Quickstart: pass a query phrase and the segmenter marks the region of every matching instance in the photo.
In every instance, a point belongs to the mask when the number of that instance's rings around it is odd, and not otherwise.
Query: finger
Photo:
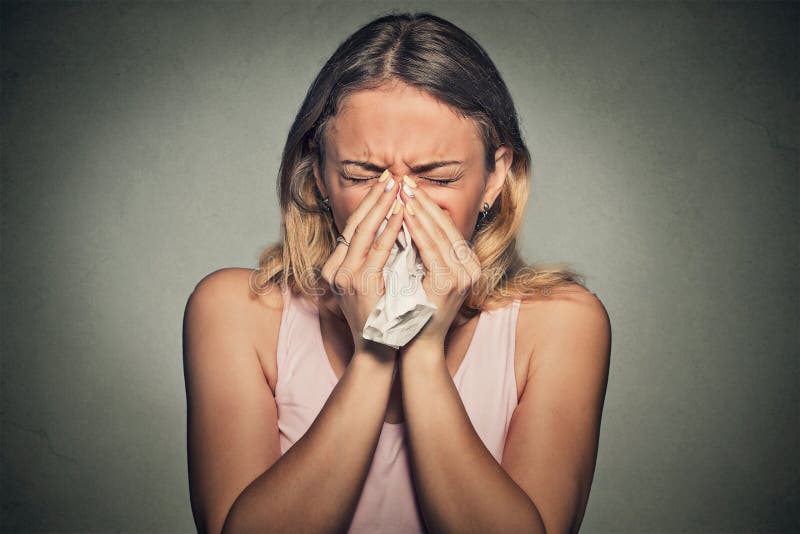
[[[401,198],[411,206],[409,212],[413,210],[415,214],[407,218],[417,218],[422,224],[420,225],[431,238],[449,268],[454,272],[475,280],[480,272],[480,264],[472,249],[455,226],[452,220],[430,197],[421,187],[411,189],[415,196],[408,195],[408,190],[402,189]],[[468,281],[459,279],[460,282],[466,283]]]
[[[417,211],[426,212],[438,225],[447,237],[454,247],[460,242],[464,242],[468,243],[453,221],[452,217],[439,207],[437,203],[432,199],[424,188],[417,187],[412,189],[415,194],[412,200],[416,200],[419,204]],[[407,195],[403,195],[402,198],[407,198]]]
[[[416,244],[419,255],[429,275],[433,277],[449,273],[452,269],[442,256],[440,249],[436,242],[435,236],[431,234],[430,228],[424,219],[420,219],[415,207],[410,207],[410,201],[403,197],[401,192],[401,197],[406,204],[404,211],[405,214],[404,219],[411,235],[412,241]]]
[[[415,210],[415,215],[409,215],[407,224],[419,251],[428,272],[426,276],[428,280],[428,284],[433,290],[448,293],[454,289],[467,286],[468,276],[463,266],[459,263],[455,262],[452,256],[445,247],[447,239],[443,232],[437,229],[427,214],[418,212],[417,208],[411,208]]]
[[[368,192],[347,220],[344,228],[341,233],[349,243],[350,242],[356,227],[364,218],[367,214],[371,212],[380,198],[383,191],[388,180],[393,178],[389,170],[385,169],[376,183],[371,186]]]
[[[379,271],[384,267],[388,257],[390,254],[402,226],[403,218],[403,203],[397,202],[396,206],[397,212],[390,215],[383,230],[374,241],[373,245],[364,263],[364,268],[371,268]]]
[[[380,195],[372,205],[371,209],[356,226],[352,233],[352,237],[349,241],[350,245],[347,249],[347,253],[342,263],[342,268],[346,265],[352,269],[360,268],[374,242],[378,227],[385,218],[397,196],[398,185],[392,177],[384,183],[375,185],[383,185]]]
[[[479,258],[470,244],[464,237],[458,229],[449,214],[442,210],[423,188],[416,187],[411,190],[416,194],[409,200],[413,203],[417,201],[412,208],[419,212],[426,213],[436,222],[441,230],[447,237],[452,248],[444,254],[448,257],[452,255],[463,265],[465,270],[471,275],[473,280],[477,280],[482,270]],[[407,199],[408,195],[402,194],[401,198]]]
[[[381,193],[384,189],[386,182],[392,177],[389,170],[385,169],[376,183],[371,186],[368,192],[350,216],[349,216],[344,228],[341,233],[346,240],[350,242],[357,226],[370,211],[374,208],[376,203],[381,197]],[[326,264],[324,271],[328,272],[335,271],[339,267],[346,256],[348,247],[342,243],[336,243],[332,253]]]
[[[348,242],[351,240],[355,228],[364,217],[374,206],[391,174],[389,170],[385,169],[376,183],[370,186],[367,193],[356,208],[350,215],[347,220],[341,234]],[[340,242],[335,243],[331,254],[322,269],[322,277],[330,283],[333,275],[341,264],[347,253],[348,246]]]

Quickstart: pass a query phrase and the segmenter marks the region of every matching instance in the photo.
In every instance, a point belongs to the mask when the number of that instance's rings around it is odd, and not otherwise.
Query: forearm
[[[376,347],[372,352],[356,352],[343,375],[307,432],[268,469],[246,487],[234,503],[223,528],[223,533],[276,532],[336,532],[345,530],[354,512],[373,457],[386,412],[396,360],[392,354]]]
[[[431,532],[545,532],[541,518],[535,506],[524,492],[507,474],[490,453],[473,428],[445,362],[443,347],[437,343],[423,346],[415,346],[401,356],[400,367],[403,404],[407,428],[413,475],[426,525]]]

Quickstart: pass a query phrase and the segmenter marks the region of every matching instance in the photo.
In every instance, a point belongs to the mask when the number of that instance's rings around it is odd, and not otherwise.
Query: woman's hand
[[[406,186],[402,188],[401,198],[405,204],[404,219],[426,270],[422,285],[430,301],[436,304],[438,308],[423,328],[406,347],[412,344],[423,344],[428,342],[443,345],[447,333],[472,285],[480,279],[481,267],[477,256],[467,240],[462,236],[450,216],[439,207],[422,188],[416,186],[413,180],[409,178],[409,183],[415,185],[410,188]]]
[[[322,276],[330,285],[338,303],[350,327],[356,351],[363,349],[370,342],[362,338],[363,327],[369,315],[384,292],[383,269],[402,225],[403,211],[399,201],[384,230],[376,237],[376,232],[396,198],[399,185],[387,168],[348,219],[342,234],[350,245],[338,243],[330,257],[322,268]]]

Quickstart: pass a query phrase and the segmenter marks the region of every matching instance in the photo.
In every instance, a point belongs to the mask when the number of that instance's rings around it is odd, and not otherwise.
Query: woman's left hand
[[[410,188],[406,187],[401,188],[401,198],[406,206],[403,217],[426,271],[422,284],[429,300],[437,306],[431,318],[415,337],[406,346],[431,342],[440,345],[444,344],[445,337],[472,285],[479,280],[481,268],[478,258],[470,244],[456,227],[451,217],[438,206],[422,187]],[[413,192],[414,196],[408,196],[407,191]]]

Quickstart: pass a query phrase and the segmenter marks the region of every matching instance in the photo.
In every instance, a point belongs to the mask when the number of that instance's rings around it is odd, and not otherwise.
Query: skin
[[[400,84],[393,84],[385,88],[357,93],[350,98],[333,124],[326,148],[325,170],[314,167],[315,180],[323,195],[329,196],[335,224],[350,245],[339,244],[323,268],[323,276],[336,291],[323,304],[335,316],[338,305],[351,331],[355,353],[373,353],[380,360],[400,363],[387,410],[396,410],[400,398],[407,423],[412,469],[426,524],[433,531],[463,531],[469,526],[483,532],[490,527],[505,531],[545,531],[541,515],[526,493],[491,456],[470,423],[447,366],[445,344],[462,303],[481,271],[479,261],[465,241],[473,235],[479,205],[495,202],[512,159],[507,147],[498,148],[494,172],[486,173],[483,164],[483,148],[473,124],[419,90]],[[406,222],[426,270],[422,288],[438,308],[419,333],[399,351],[376,348],[362,338],[360,328],[382,292],[382,278],[364,273],[380,273],[400,227],[401,219]],[[383,232],[376,235],[377,227],[399,192],[405,208],[391,216]],[[419,166],[434,161],[459,161],[438,170],[435,177],[415,174]],[[491,511],[473,505],[480,495]],[[358,171],[368,166],[381,175],[367,175]],[[433,180],[455,178],[446,186]],[[392,178],[402,176],[401,190]],[[360,167],[345,160],[362,161]],[[473,467],[465,472],[464,460]]]
[[[329,197],[336,228],[349,240],[374,203],[367,197],[371,187],[377,183],[383,169],[388,169],[392,178],[401,183],[405,174],[416,184],[416,199],[401,192],[403,203],[425,202],[428,208],[415,217],[405,210],[403,216],[428,272],[422,285],[438,308],[430,322],[414,340],[446,339],[452,328],[457,328],[466,322],[457,314],[469,284],[479,273],[479,264],[464,241],[472,237],[477,219],[484,202],[492,205],[499,194],[513,157],[509,147],[500,147],[495,153],[495,170],[487,173],[484,163],[484,147],[475,123],[456,114],[450,107],[417,88],[396,81],[377,89],[361,91],[349,96],[338,113],[328,124],[324,137],[326,157],[323,170],[314,162],[315,181],[322,195]],[[362,324],[379,297],[380,287],[376,287],[371,296],[364,296],[359,307],[363,313],[342,313],[344,304],[330,292],[322,299],[321,320],[341,324],[347,322],[353,331],[354,345],[359,342],[359,332],[353,330],[353,324]],[[338,245],[324,270],[330,276],[343,265],[355,268],[357,261],[347,261],[348,247]],[[417,166],[440,161],[454,161],[458,163],[420,172]],[[458,293],[443,291],[451,276]],[[427,233],[417,219],[432,225]],[[454,180],[449,183],[437,183],[433,180]],[[363,162],[369,165],[361,165],[344,161]],[[378,286],[382,286],[379,277],[374,277]]]
[[[258,300],[247,299],[247,270],[223,270],[202,280],[188,301],[185,321],[185,368],[189,406],[189,447],[194,514],[207,532],[341,531],[351,522],[386,414],[392,413],[393,398],[401,398],[416,494],[429,532],[577,532],[586,506],[594,470],[610,354],[610,323],[600,300],[558,295],[533,299],[520,305],[516,340],[528,365],[514,370],[525,382],[509,426],[501,464],[492,457],[473,427],[454,383],[444,346],[467,287],[474,279],[474,258],[451,253],[471,234],[482,202],[494,203],[512,158],[506,148],[496,151],[497,171],[484,173],[482,147],[471,125],[422,92],[400,85],[353,94],[328,131],[326,168],[314,170],[320,192],[330,196],[335,223],[351,246],[338,245],[323,269],[323,277],[340,285],[339,272],[361,273],[382,266],[404,220],[429,272],[452,284],[427,295],[439,306],[431,322],[399,352],[379,344],[360,344],[361,332],[328,326],[360,325],[377,300],[380,288],[363,282],[363,277],[343,280],[352,292],[328,295],[319,313],[323,337],[351,347],[337,349],[341,377],[307,432],[281,456],[275,402],[276,360],[258,355],[276,355],[282,296],[276,290]],[[460,181],[445,187],[428,182],[420,175],[413,199],[394,186],[387,193],[375,177],[387,167],[396,178],[431,160],[462,160],[460,168],[444,170]],[[350,182],[338,176],[344,158],[368,161],[379,171],[352,173],[371,180],[365,183]],[[398,194],[416,215],[403,210],[392,216],[380,236],[375,233]]]

